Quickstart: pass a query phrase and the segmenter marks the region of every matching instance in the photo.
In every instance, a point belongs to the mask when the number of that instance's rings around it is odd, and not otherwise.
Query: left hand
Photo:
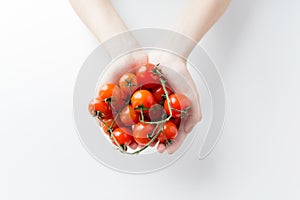
[[[181,145],[188,133],[192,131],[193,127],[201,120],[202,114],[201,116],[200,100],[196,85],[195,84],[187,68],[185,60],[173,54],[159,51],[154,51],[149,53],[149,62],[155,64],[160,63],[160,68],[166,77],[168,81],[176,93],[180,93],[184,94],[191,99],[191,107],[190,114],[183,120],[181,126],[180,124],[179,132],[173,143],[170,146],[166,147],[165,144],[161,143],[157,146],[157,150],[162,154],[166,149],[169,154],[174,153]]]

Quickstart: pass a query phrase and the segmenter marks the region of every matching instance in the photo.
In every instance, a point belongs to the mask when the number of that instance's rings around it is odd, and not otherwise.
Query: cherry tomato
[[[157,67],[156,69],[154,64],[149,63],[139,68],[136,72],[136,76],[139,83],[145,88],[152,88],[158,84],[160,84],[160,78],[156,73],[155,75],[155,70],[157,70]]]
[[[126,99],[122,98],[122,96],[115,101],[111,102],[112,111],[115,116],[120,110],[121,109],[125,106],[126,102]]]
[[[105,133],[108,135],[109,135],[108,128],[111,127],[113,131],[114,130],[117,128],[118,128],[118,126],[116,122],[114,122],[114,119],[110,118],[108,119],[103,119],[99,121],[99,123],[102,128],[102,129],[104,132]],[[114,123],[112,127],[112,125],[113,121]]]
[[[126,96],[130,95],[138,89],[138,84],[137,77],[132,73],[126,73],[120,77],[119,81],[119,85],[122,93]]]
[[[136,142],[141,145],[143,145],[147,144],[150,140],[148,136],[149,133],[150,135],[153,131],[155,127],[154,125],[150,124],[145,124],[141,122],[140,122],[135,125],[134,124],[133,133],[133,137]]]
[[[99,92],[99,96],[101,100],[104,100],[113,96],[120,95],[120,88],[115,84],[109,83],[104,85],[100,88]]]
[[[154,147],[158,141],[157,137],[150,145],[150,147]]]
[[[182,118],[171,118],[170,121],[174,123],[177,127],[178,129],[180,127],[181,119]]]
[[[102,86],[99,91],[99,98],[102,100],[106,101],[114,110],[118,110],[120,108],[121,98],[121,92],[120,88],[116,85],[111,83],[109,83]]]
[[[162,86],[159,86],[155,88],[152,92],[156,102],[160,103],[162,104],[165,100],[166,99],[164,90]],[[166,87],[166,89],[168,93],[168,95],[174,94],[173,93],[173,91],[168,87]]]
[[[104,102],[98,98],[95,98],[90,101],[88,108],[91,115],[96,116],[103,118],[108,118],[112,116],[112,112],[108,105],[108,103]]]
[[[127,128],[123,127],[119,128],[118,128],[113,131],[113,135],[116,139],[117,142],[121,145],[129,145],[132,141],[133,139],[131,131]],[[112,137],[111,135],[111,137],[112,143],[116,145]]]
[[[124,107],[120,114],[120,119],[125,126],[131,126],[135,124],[139,121],[139,114],[135,111],[131,105],[128,105]]]
[[[170,102],[171,107],[174,108],[172,111],[172,117],[177,118],[182,117],[182,113],[179,111],[182,111],[190,107],[191,103],[190,101],[185,95],[181,94],[173,94],[169,96]],[[167,100],[165,100],[164,105],[164,107],[169,115],[170,115],[170,111],[168,105]],[[177,110],[174,110],[175,108]]]
[[[162,132],[159,134],[158,139],[161,143],[165,143],[166,141],[166,139],[171,140],[172,140],[177,136],[178,132],[178,130],[176,126],[173,122],[169,121],[168,121],[163,125],[163,133]],[[164,132],[165,136],[165,138],[163,134]]]
[[[155,104],[155,101],[153,95],[147,90],[138,90],[132,95],[131,99],[131,103],[134,109],[137,109],[138,113],[139,112],[141,111],[137,108],[139,108],[143,109],[143,112],[146,113],[147,113],[150,107]]]
[[[159,104],[155,104],[151,106],[148,113],[148,117],[150,121],[155,121],[162,120],[163,118],[166,114],[165,110],[163,106]]]
[[[120,118],[119,116],[116,120],[115,118],[117,126],[120,127],[125,127],[125,126],[122,122]],[[114,117],[115,117],[115,116],[114,115]]]

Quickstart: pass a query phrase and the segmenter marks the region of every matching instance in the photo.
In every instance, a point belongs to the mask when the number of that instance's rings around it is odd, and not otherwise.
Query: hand
[[[201,113],[198,93],[196,87],[186,66],[185,61],[175,56],[168,53],[151,52],[150,57],[150,63],[160,63],[164,66],[162,70],[166,75],[170,83],[177,92],[186,94],[192,101],[192,105],[191,115],[184,120],[183,125],[174,143],[167,147],[167,151],[171,153],[175,152],[179,147],[186,136],[201,119]],[[197,43],[223,13],[231,0],[208,0],[200,1],[194,0],[189,2],[171,29],[190,38]],[[109,0],[96,1],[76,0],[69,0],[75,10],[82,20],[101,43],[114,35],[126,32],[127,28]],[[145,65],[148,61],[148,56],[142,52],[135,52],[121,58],[110,67],[106,75],[102,81],[114,81],[122,74],[137,66]],[[133,37],[128,37],[132,39],[121,40],[121,46],[127,45],[136,47],[136,41]],[[163,152],[166,150],[166,146],[162,144],[158,144],[158,151]],[[192,50],[194,45],[186,47],[185,51],[186,57]],[[116,49],[108,47],[107,50],[110,55],[114,55]],[[133,148],[137,146],[137,144],[133,144]],[[174,42],[179,42],[175,40]]]
[[[118,82],[118,79],[125,73],[137,67],[142,66],[148,63],[148,55],[143,51],[136,51],[131,53],[130,53],[123,56],[119,58],[114,62],[109,67],[105,73],[100,83],[101,84],[109,83],[114,82]]]
[[[188,133],[192,131],[193,127],[200,121],[202,116],[201,114],[200,101],[196,86],[187,68],[185,60],[177,56],[170,53],[162,52],[158,51],[154,51],[149,53],[149,62],[155,64],[160,63],[161,69],[164,74],[172,87],[176,93],[181,93],[187,95],[191,100],[191,108],[190,113],[182,122],[180,126],[179,133],[172,144],[166,148],[165,144],[160,143],[157,147],[157,150],[162,154],[166,149],[169,154],[174,153],[181,145]]]
[[[130,53],[123,56],[119,58],[114,62],[112,64],[107,70],[104,75],[100,82],[100,86],[106,83],[109,83],[118,82],[118,79],[125,73],[137,67],[142,66],[148,63],[148,57],[146,53],[142,51],[137,51]],[[135,142],[134,141],[129,145],[131,149],[136,149],[139,145]]]
[[[171,145],[167,147],[162,143],[158,144],[157,149],[162,154],[166,149],[170,155],[175,152],[180,146],[189,132],[192,131],[193,127],[201,120],[201,112],[198,92],[194,82],[186,66],[186,62],[182,59],[172,54],[167,53],[163,52],[154,51],[149,54],[149,62],[155,64],[160,63],[161,69],[164,74],[172,87],[177,93],[183,93],[191,99],[191,108],[189,115],[183,120],[179,130],[179,134]],[[109,67],[100,83],[117,82],[120,76],[125,73],[137,67],[144,65],[148,62],[148,57],[146,53],[141,51],[128,54],[122,57],[117,60]],[[139,146],[136,142],[132,142],[129,146],[133,149],[135,149]]]

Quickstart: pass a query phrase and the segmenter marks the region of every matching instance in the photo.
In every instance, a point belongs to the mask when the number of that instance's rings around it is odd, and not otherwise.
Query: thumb
[[[184,131],[187,133],[191,132],[196,124],[200,121],[201,121],[202,117],[202,115],[200,109],[192,109],[185,120],[184,125]]]
[[[180,147],[187,135],[187,133],[185,131],[181,130],[177,136],[174,140],[174,141],[171,145],[167,147],[167,152],[170,154],[172,154]]]

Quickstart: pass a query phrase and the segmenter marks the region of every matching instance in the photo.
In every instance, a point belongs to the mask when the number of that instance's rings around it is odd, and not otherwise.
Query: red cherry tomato
[[[155,88],[152,92],[156,102],[160,103],[162,104],[166,98],[165,95],[165,93],[162,86],[159,86]],[[168,95],[174,94],[173,93],[173,91],[168,87],[166,87],[166,89],[168,93]]]
[[[150,121],[155,121],[162,120],[163,118],[166,114],[165,110],[163,106],[159,104],[154,104],[154,105],[150,107],[148,114],[148,117]]]
[[[120,127],[126,127],[122,122],[119,116],[116,120],[115,118],[117,126]]]
[[[191,103],[189,99],[186,96],[182,94],[173,94],[169,96],[170,102],[171,107],[174,108],[172,111],[172,117],[177,118],[181,117],[182,116],[180,111],[182,111],[190,107]],[[167,99],[164,103],[164,107],[169,115],[171,113],[168,106]],[[177,110],[174,110],[175,108]]]
[[[131,102],[132,106],[135,110],[136,108],[139,113],[141,111],[137,108],[142,108],[144,113],[147,113],[150,107],[155,104],[155,101],[153,95],[147,90],[138,90],[132,95],[131,100]]]
[[[148,63],[148,64],[139,68],[136,72],[136,76],[139,83],[145,88],[152,88],[158,84],[160,84],[160,77],[156,74],[155,73],[155,65]]]
[[[102,118],[108,118],[112,116],[112,112],[108,105],[108,103],[104,102],[98,98],[95,98],[91,100],[88,107],[90,114],[94,116],[98,116]]]
[[[120,119],[125,126],[131,126],[135,124],[139,121],[139,114],[135,111],[131,105],[128,105],[124,107],[120,114]]]
[[[178,132],[177,126],[172,122],[171,121],[167,121],[163,126],[163,133],[161,132],[158,137],[158,139],[161,143],[165,143],[166,141],[166,139],[171,140],[172,140],[177,136]],[[163,134],[164,132],[165,136]]]
[[[119,85],[122,93],[126,96],[130,95],[135,92],[138,88],[138,84],[137,77],[132,73],[126,73],[120,77],[119,81]]]
[[[118,100],[111,102],[112,111],[114,115],[115,116],[120,110],[121,109],[125,106],[126,102],[126,100],[121,96],[122,97],[118,99]]]
[[[109,135],[108,128],[111,127],[113,131],[114,130],[117,128],[118,128],[118,126],[116,122],[114,122],[114,119],[110,118],[108,119],[102,119],[99,123],[102,128],[102,129],[104,132],[105,133],[108,135]],[[112,125],[113,121],[114,123],[112,127]]]
[[[118,128],[113,131],[113,136],[115,137],[117,142],[121,145],[129,145],[132,141],[133,139],[131,131],[127,128],[123,127],[119,128]],[[111,137],[112,143],[116,145],[114,141],[112,135]]]
[[[171,117],[170,122],[173,122],[177,127],[178,129],[180,127],[181,119],[182,118],[172,118]]]
[[[133,137],[136,142],[141,145],[143,145],[147,144],[150,140],[148,136],[149,133],[150,135],[153,131],[155,127],[154,125],[150,124],[145,124],[141,122],[140,122],[135,125],[134,124],[133,133]]]

